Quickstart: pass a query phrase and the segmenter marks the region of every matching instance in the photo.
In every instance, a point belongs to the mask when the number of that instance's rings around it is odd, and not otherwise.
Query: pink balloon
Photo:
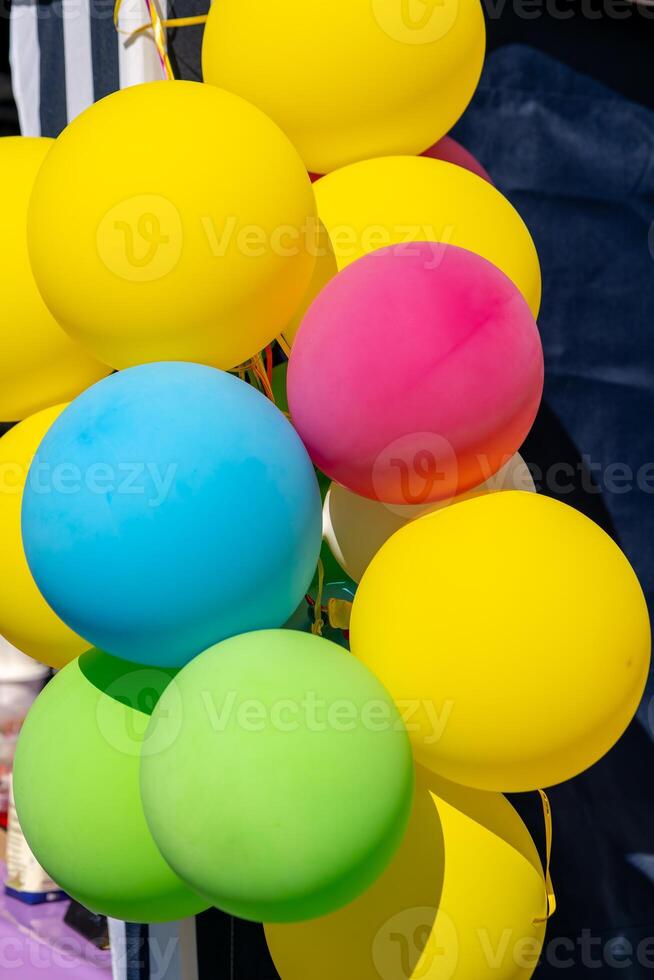
[[[491,177],[478,160],[466,149],[451,137],[445,136],[435,144],[420,155],[433,158],[460,166],[479,176],[492,184]]]
[[[543,390],[543,354],[537,326],[521,293],[499,269],[481,257],[457,246],[431,243],[409,243],[400,251],[394,246],[368,254],[343,270],[322,290],[306,314],[291,351],[287,382],[291,417],[314,463],[333,479],[359,495],[393,504],[416,504],[446,499],[479,485],[496,472],[517,451],[533,423]]]

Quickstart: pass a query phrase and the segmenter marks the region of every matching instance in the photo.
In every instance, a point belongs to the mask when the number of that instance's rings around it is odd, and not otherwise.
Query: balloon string
[[[270,344],[265,348],[266,360],[266,371],[269,381],[272,386],[273,370],[273,356],[272,345]]]
[[[318,578],[316,597],[314,608],[314,622],[311,627],[311,633],[315,635],[322,636],[322,630],[324,626],[324,621],[322,617],[322,601],[324,585],[324,566],[322,561],[319,557],[317,566]]]
[[[546,842],[546,860],[545,873],[546,899],[547,903],[545,916],[533,919],[534,924],[540,924],[548,921],[554,914],[556,910],[556,899],[550,870],[553,835],[553,828],[551,808],[548,797],[544,791],[539,789],[538,791],[542,801],[545,826]]]
[[[120,10],[122,5],[122,0],[116,0],[114,8],[114,24],[119,33],[126,34],[130,37],[135,37],[147,30],[152,29],[155,45],[164,74],[167,80],[174,80],[174,74],[167,50],[166,29],[192,26],[206,23],[208,15],[204,15],[167,19],[162,19],[156,4],[156,0],[145,0],[148,13],[150,17],[150,23],[144,24],[132,31],[123,31],[118,27]]]
[[[237,373],[241,380],[246,381],[249,372],[256,386],[260,388],[264,395],[276,405],[276,401],[272,386],[272,351],[269,359],[268,356],[268,349],[266,349],[266,354],[267,364],[264,365],[262,355],[258,353],[242,364],[232,369],[232,373]]]
[[[276,339],[283,352],[287,358],[290,358],[291,349],[284,337],[280,334]]]
[[[271,378],[266,367],[265,368],[261,354],[257,354],[252,360],[251,365],[251,369],[267,398],[275,404],[276,401],[272,387]]]

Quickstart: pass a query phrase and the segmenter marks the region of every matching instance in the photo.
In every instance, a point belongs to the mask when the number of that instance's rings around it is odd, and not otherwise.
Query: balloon
[[[0,581],[0,631],[10,643],[36,660],[58,669],[87,649],[89,644],[69,629],[55,614],[39,592],[26,561],[21,534],[21,507],[26,479],[32,459],[41,441],[52,424],[66,407],[59,405],[41,411],[16,425],[0,439]]]
[[[515,491],[480,496],[409,523],[387,541],[365,572],[354,601],[350,629],[351,651],[373,670],[399,703],[409,698],[414,706],[411,735],[416,759],[446,778],[485,790],[524,791],[565,781],[586,769],[603,756],[626,729],[642,696],[650,659],[650,631],[646,604],[636,576],[619,548],[597,525],[569,506],[548,497]]]
[[[145,922],[169,921],[196,914],[209,905],[181,882],[159,854],[146,825],[139,793],[139,762],[141,754],[161,751],[163,745],[155,728],[146,728],[153,705],[171,680],[170,672],[128,664],[96,651],[90,651],[55,675],[32,707],[20,733],[14,765],[14,791],[21,828],[36,858],[61,888],[92,911],[130,921]]]
[[[542,395],[543,355],[537,327],[524,298],[504,274],[479,256],[455,246],[414,243],[411,254],[399,255],[391,247],[366,256],[340,273],[320,294],[306,315],[290,355],[287,389],[292,419],[314,463],[329,476],[357,494],[390,503],[421,504],[450,498],[482,483],[514,454],[531,428]]]
[[[180,673],[170,697],[164,694],[152,716],[151,725],[166,748],[142,758],[141,788],[146,818],[162,854],[184,880],[226,912],[254,921],[294,921],[330,912],[355,898],[384,870],[402,838],[410,812],[414,780],[410,746],[404,727],[386,691],[362,665],[329,640],[300,632],[277,630],[252,633],[231,638],[203,653]]]
[[[328,235],[323,225],[319,222],[318,233],[318,246],[313,275],[306,294],[301,304],[290,323],[283,329],[283,336],[288,346],[292,346],[305,313],[313,301],[324,287],[336,274],[338,270],[332,246]]]
[[[63,621],[92,644],[125,659],[148,664],[180,666],[215,641],[249,630],[282,625],[296,608],[314,573],[321,541],[321,501],[311,463],[292,426],[272,403],[245,382],[210,367],[174,362],[140,366],[106,378],[74,401],[49,430],[33,462],[23,502],[23,539],[28,562],[39,589]]]
[[[392,244],[400,254],[412,254],[414,241],[444,242],[476,252],[500,268],[522,292],[534,315],[538,314],[541,292],[540,266],[534,244],[528,230],[516,210],[491,184],[459,166],[425,157],[391,157],[360,162],[328,175],[314,184],[319,216],[330,236],[340,270],[364,254]]]
[[[464,147],[449,136],[445,136],[420,155],[424,157],[429,157],[451,163],[464,168],[472,173],[477,175],[492,184],[492,180],[489,174],[477,159]]]
[[[488,181],[489,183],[493,183],[488,173],[475,157],[459,143],[449,136],[444,136],[436,143],[420,155],[424,157],[429,157],[451,163],[464,168]],[[322,174],[309,173],[310,178],[313,183],[322,178]]]
[[[519,454],[515,454],[498,472],[478,487],[450,501],[441,501],[425,505],[390,505],[359,496],[333,482],[323,505],[323,537],[342,569],[356,582],[360,581],[367,567],[388,538],[407,523],[450,504],[458,503],[476,494],[514,489],[536,492],[531,473]]]
[[[116,369],[156,360],[189,360],[230,369],[262,349],[292,317],[306,293],[315,261],[315,204],[309,178],[295,149],[279,129],[257,109],[232,94],[194,82],[143,83],[110,95],[81,113],[61,134],[38,175],[29,209],[28,239],[35,278],[49,309],[72,336]]]
[[[546,891],[537,851],[523,822],[501,794],[482,793],[449,783],[418,768],[412,816],[403,842],[388,869],[366,893],[345,909],[307,923],[266,925],[266,937],[277,970],[283,980],[419,980],[525,980],[535,969],[543,942],[545,925],[535,921],[545,914]]]
[[[203,39],[202,62],[204,80],[246,97],[276,121],[298,148],[308,170],[321,174],[357,160],[394,153],[418,153],[447,132],[463,112],[478,83],[485,50],[485,30],[481,5],[475,0],[429,0],[417,12],[394,0],[331,0],[330,4],[283,0],[273,5],[265,0],[223,0],[211,8]]]
[[[0,238],[0,281],[1,311],[0,344],[2,351],[0,362],[0,420],[9,421],[19,420],[49,405],[68,400],[108,373],[108,369],[71,341],[50,313],[36,287],[27,252],[26,218],[29,199],[36,176],[54,141],[47,138],[5,137],[0,139],[0,163],[5,191],[2,200],[3,232]]]

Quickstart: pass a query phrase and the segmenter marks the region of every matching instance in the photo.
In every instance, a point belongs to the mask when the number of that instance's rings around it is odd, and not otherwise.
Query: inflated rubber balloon
[[[50,429],[33,462],[23,501],[23,540],[30,569],[47,602],[70,627],[97,647],[129,660],[156,665],[182,665],[213,642],[244,631],[282,625],[298,605],[314,573],[321,540],[321,501],[312,465],[293,427],[275,406],[251,386],[229,374],[205,366],[168,362],[128,369],[100,382],[73,402]]]
[[[93,912],[136,922],[170,921],[193,915],[208,907],[209,902],[193,893],[166,864],[155,845],[145,821],[139,793],[139,757],[166,748],[157,730],[147,726],[155,702],[171,680],[171,673],[158,669],[139,667],[91,650],[62,670],[47,686],[31,709],[19,736],[14,768],[14,792],[21,827],[36,858],[61,888]]]
[[[492,179],[480,162],[464,147],[451,137],[445,136],[420,155],[451,163],[464,168],[492,184]]]
[[[546,929],[542,921],[546,902],[545,884],[536,848],[519,816],[503,796],[461,788],[419,768],[412,816],[404,840],[389,868],[368,891],[349,906],[329,916],[298,924],[266,925],[266,939],[281,980],[434,980],[527,980],[537,965]]]
[[[478,497],[412,522],[391,537],[370,564],[357,591],[352,612],[350,636],[352,652],[374,671],[396,700],[419,699],[411,735],[416,758],[438,773],[457,782],[487,790],[524,791],[561,782],[588,768],[607,752],[627,728],[642,695],[650,660],[650,631],[647,608],[638,580],[624,555],[603,530],[574,509],[549,497],[509,490]]]
[[[296,921],[331,912],[357,897],[382,873],[400,843],[410,813],[414,780],[410,744],[401,720],[385,689],[357,660],[326,639],[290,629],[251,633],[231,638],[200,655],[179,674],[169,698],[165,693],[152,714],[151,727],[166,747],[143,757],[141,784],[146,819],[164,857],[181,877],[220,908],[243,918],[260,921]]]
[[[389,505],[357,495],[336,483],[332,483],[323,505],[323,537],[340,566],[355,582],[359,582],[370,562],[390,536],[408,523],[445,506],[456,504],[476,494],[514,489],[536,492],[530,470],[517,453],[494,475],[478,487],[450,501],[421,505]]]
[[[71,340],[48,310],[36,286],[27,251],[26,220],[28,204],[35,178],[54,141],[46,138],[7,137],[0,139],[0,163],[5,189],[1,202],[3,221],[0,243],[0,385],[0,421],[16,421],[47,406],[68,400],[108,373],[108,369]]]
[[[87,649],[90,644],[69,629],[56,615],[39,592],[26,561],[21,534],[21,505],[29,468],[40,443],[54,421],[59,417],[65,406],[59,405],[41,411],[16,425],[0,439],[0,564],[0,631],[13,645],[36,660],[58,669]]]
[[[448,131],[465,109],[479,81],[485,46],[483,12],[478,0],[430,0],[413,8],[396,0],[333,0],[328,4],[308,4],[300,0],[283,0],[273,5],[265,0],[252,0],[247,4],[234,0],[223,0],[211,7],[203,41],[202,60],[204,80],[242,95],[271,115],[299,149],[308,170],[322,174],[356,160],[396,153],[419,153]]]
[[[363,255],[393,244],[400,254],[411,254],[413,241],[443,242],[463,247],[484,257],[501,269],[522,292],[534,315],[538,315],[541,293],[540,265],[533,241],[521,217],[505,197],[488,182],[460,166],[424,157],[391,157],[360,162],[328,175],[314,184],[319,216],[330,235],[339,270]]]
[[[303,318],[308,308],[323,288],[336,274],[338,270],[332,246],[328,235],[323,225],[319,222],[315,265],[313,275],[305,296],[293,319],[283,330],[283,337],[288,345],[292,345]]]
[[[315,203],[308,176],[296,151],[278,127],[254,106],[227,92],[189,81],[143,83],[109,95],[79,115],[58,138],[36,180],[29,212],[29,249],[36,282],[49,308],[69,334],[116,369],[156,360],[189,360],[230,369],[261,350],[293,316],[306,293],[315,261]]]
[[[456,246],[414,242],[410,253],[398,255],[392,247],[366,256],[343,271],[323,289],[306,314],[290,355],[287,388],[292,419],[315,465],[334,480],[361,496],[394,504],[420,504],[449,499],[476,486],[495,473],[517,450],[532,426],[542,394],[543,354],[536,324],[522,295],[502,272],[481,257]]]

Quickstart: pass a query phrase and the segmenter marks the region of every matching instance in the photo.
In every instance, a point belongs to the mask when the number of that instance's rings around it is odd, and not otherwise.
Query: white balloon
[[[323,536],[337,561],[345,571],[354,581],[359,582],[372,559],[392,534],[411,521],[446,506],[451,506],[478,494],[506,490],[518,490],[537,492],[530,470],[520,455],[516,453],[501,469],[481,485],[453,499],[418,505],[391,505],[359,496],[336,483],[332,483],[325,499],[323,510]]]

